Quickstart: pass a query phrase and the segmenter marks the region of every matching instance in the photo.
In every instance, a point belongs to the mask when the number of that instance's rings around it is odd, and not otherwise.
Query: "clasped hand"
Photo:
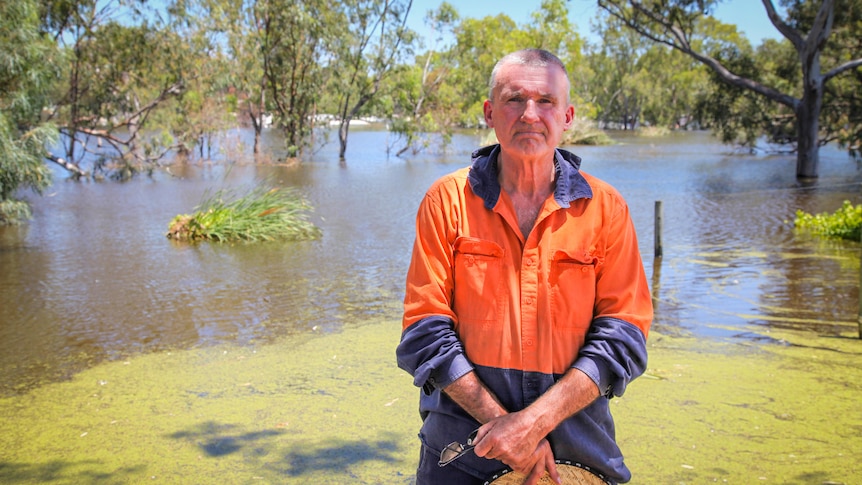
[[[527,477],[523,485],[535,485],[547,473],[555,483],[562,483],[556,468],[555,459],[548,440],[543,436],[535,436],[536,430],[532,422],[520,413],[510,413],[491,420],[479,428],[476,437],[473,441],[475,454],[483,458],[500,460],[515,471],[522,473]]]

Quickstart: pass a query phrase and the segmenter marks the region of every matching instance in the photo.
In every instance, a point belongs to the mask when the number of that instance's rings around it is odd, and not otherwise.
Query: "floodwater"
[[[326,145],[309,162],[297,167],[194,163],[123,183],[56,181],[43,197],[31,196],[35,219],[22,226],[0,229],[0,482],[13,484],[218,483],[291,484],[412,484],[418,455],[418,391],[393,360],[400,332],[400,299],[413,233],[413,216],[423,192],[434,179],[464,165],[479,136],[461,135],[447,151],[400,159],[386,156],[386,132],[353,131],[347,165],[339,164],[334,146]],[[655,140],[619,136],[619,146],[574,148],[584,159],[583,169],[614,183],[630,203],[656,303],[656,320],[648,341],[650,360],[645,374],[611,402],[620,442],[636,484],[697,483],[860,484],[862,365],[862,340],[857,339],[859,242],[822,242],[792,231],[794,211],[832,212],[845,200],[860,203],[860,167],[837,150],[823,149],[821,177],[810,185],[796,182],[793,157],[735,156],[704,133],[687,133]],[[177,243],[164,237],[171,217],[192,211],[205,194],[227,187],[241,192],[257,183],[296,187],[314,203],[312,218],[324,231],[317,241],[226,245]],[[663,205],[663,258],[653,259],[655,201]],[[226,137],[220,144],[228,161],[238,138]]]
[[[338,163],[335,143],[326,145],[300,166],[192,163],[125,182],[76,182],[59,176],[43,196],[24,194],[33,206],[33,220],[21,226],[0,227],[0,396],[18,395],[100,363],[158,350],[200,348],[220,344],[255,345],[287,335],[336,332],[383,319],[398,321],[403,282],[413,236],[413,217],[423,192],[433,180],[468,163],[470,151],[479,144],[479,135],[462,134],[444,151],[397,158],[386,153],[389,136],[385,131],[353,130],[346,164]],[[656,331],[715,339],[768,339],[773,328],[811,330],[821,335],[839,335],[855,328],[859,302],[859,243],[825,242],[794,233],[792,222],[795,211],[832,212],[844,201],[861,202],[862,168],[839,150],[826,147],[821,152],[821,178],[807,185],[796,180],[794,157],[735,154],[705,133],[683,133],[664,138],[639,138],[617,134],[620,144],[607,147],[572,147],[584,159],[582,169],[616,185],[631,206],[645,266],[656,298]],[[164,237],[169,222],[176,214],[192,212],[206,194],[225,187],[242,191],[258,183],[296,187],[315,206],[310,218],[323,229],[323,237],[315,241],[244,245],[176,243]],[[663,206],[663,258],[653,259],[655,201]]]

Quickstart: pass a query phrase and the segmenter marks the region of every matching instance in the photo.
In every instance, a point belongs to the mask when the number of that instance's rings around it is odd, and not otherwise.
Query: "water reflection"
[[[136,352],[230,342],[246,345],[293,333],[328,332],[382,318],[392,320],[393,332],[399,332],[401,292],[413,236],[413,218],[422,194],[434,179],[467,163],[470,151],[479,143],[479,136],[460,135],[445,153],[425,154],[404,159],[386,156],[387,133],[381,131],[352,131],[348,163],[339,165],[335,143],[326,145],[302,166],[223,164],[190,164],[124,183],[71,182],[59,178],[44,197],[29,196],[35,219],[27,225],[0,229],[0,394],[26,389],[46,379],[61,378],[84,366]],[[656,300],[656,328],[665,332],[690,332],[707,337],[731,338],[774,326],[811,329],[830,335],[855,325],[858,298],[859,244],[846,242],[824,243],[795,235],[790,223],[797,207],[810,212],[834,211],[845,198],[859,204],[860,168],[837,150],[823,149],[822,177],[809,187],[796,182],[793,157],[734,156],[706,134],[690,133],[659,139],[620,137],[622,144],[610,147],[573,147],[584,160],[583,169],[614,184],[629,201]],[[190,212],[206,193],[225,187],[246,188],[261,182],[298,188],[315,206],[312,219],[324,230],[320,241],[250,245],[182,244],[164,238],[169,220],[177,214]],[[664,257],[653,262],[653,213],[655,200],[664,201]]]

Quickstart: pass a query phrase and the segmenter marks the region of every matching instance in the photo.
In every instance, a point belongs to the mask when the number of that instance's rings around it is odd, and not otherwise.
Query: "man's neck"
[[[553,155],[532,160],[524,161],[506,160],[501,152],[498,162],[499,181],[502,189],[506,191],[510,196],[517,194],[525,198],[543,200],[554,191],[555,183],[555,170]]]

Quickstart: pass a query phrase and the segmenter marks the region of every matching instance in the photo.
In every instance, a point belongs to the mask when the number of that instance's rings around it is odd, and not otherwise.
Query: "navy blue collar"
[[[496,144],[478,149],[472,153],[472,164],[468,176],[468,180],[474,193],[483,199],[487,209],[491,210],[496,206],[501,190],[498,177],[497,159],[500,151],[500,145]],[[561,149],[556,149],[554,160],[556,179],[554,198],[561,208],[568,208],[571,202],[580,198],[592,198],[592,191],[588,183],[579,170],[581,159],[572,153]]]

